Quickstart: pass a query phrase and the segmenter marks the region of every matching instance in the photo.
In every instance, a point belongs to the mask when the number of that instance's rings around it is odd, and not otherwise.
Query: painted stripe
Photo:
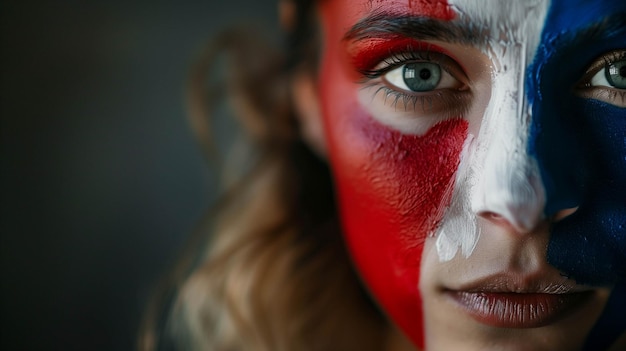
[[[573,96],[571,89],[591,62],[612,49],[626,48],[626,2],[620,0],[590,1],[555,0],[551,5],[538,52],[533,64],[528,70],[527,83],[528,100],[532,103],[533,109],[529,151],[537,159],[547,196],[545,214],[549,216],[564,208],[579,206],[578,211],[553,226],[548,251],[548,262],[581,283],[596,285],[616,285],[602,315],[586,341],[586,350],[599,350],[607,348],[626,328],[626,306],[624,302],[626,295],[626,145],[626,110],[607,103]],[[588,30],[593,23],[594,30]]]
[[[486,39],[483,49],[494,63],[494,69],[490,102],[483,117],[478,135],[469,137],[457,176],[457,180],[451,205],[438,232],[437,247],[440,259],[449,260],[455,256],[459,248],[465,257],[471,254],[479,238],[480,230],[476,222],[476,215],[482,212],[492,212],[504,217],[520,231],[529,231],[543,218],[544,192],[535,160],[527,154],[530,117],[530,107],[524,91],[524,76],[526,68],[536,53],[544,20],[547,13],[547,1],[521,2],[508,2],[504,4],[497,0],[479,2],[468,0],[455,0],[449,2],[457,11],[459,20],[472,24]]]

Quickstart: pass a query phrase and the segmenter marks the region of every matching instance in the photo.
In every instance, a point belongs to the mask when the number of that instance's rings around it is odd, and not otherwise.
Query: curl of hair
[[[210,119],[212,109],[218,101],[225,98],[233,110],[255,155],[253,162],[231,181],[211,221],[203,224],[189,244],[177,269],[172,273],[161,297],[156,299],[146,316],[140,343],[141,350],[156,350],[159,337],[159,308],[170,298],[173,302],[164,329],[172,330],[184,350],[244,351],[285,351],[382,350],[387,325],[361,286],[352,268],[340,234],[331,179],[326,163],[319,159],[302,140],[289,89],[292,73],[297,69],[315,69],[315,52],[310,45],[317,44],[303,33],[310,33],[312,29],[300,28],[293,31],[288,57],[250,31],[235,30],[227,32],[214,40],[192,72],[189,98],[191,123],[203,147],[212,155]],[[297,23],[310,26],[311,18],[300,7]],[[216,64],[223,76],[211,87],[206,80],[215,81]]]

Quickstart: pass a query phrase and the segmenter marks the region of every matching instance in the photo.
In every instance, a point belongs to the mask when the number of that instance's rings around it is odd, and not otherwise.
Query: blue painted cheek
[[[579,160],[575,165],[584,168],[582,172],[557,162],[549,165],[544,163],[544,173],[560,175],[569,171],[580,173],[579,183],[570,189],[579,199],[579,208],[577,212],[554,225],[548,250],[548,261],[581,283],[596,285],[609,285],[626,278],[626,145],[626,110],[604,103],[578,99],[573,105],[577,107],[578,115],[571,119],[576,123],[570,130],[577,136]],[[561,200],[559,192],[569,190],[556,185],[557,190],[548,195],[548,203],[555,207]],[[559,150],[557,141],[545,140],[539,144]],[[546,133],[545,139],[552,133]]]
[[[613,285],[611,296],[601,316],[588,335],[583,350],[606,350],[626,328],[626,243],[626,108],[619,108],[603,102],[573,97],[569,89],[575,82],[559,76],[558,70],[546,69],[541,89],[534,89],[530,83],[528,90],[535,93],[529,151],[538,161],[547,196],[546,215],[550,215],[561,209],[580,206],[575,213],[554,224],[548,245],[547,258],[549,263],[580,283],[599,286]],[[536,76],[538,70],[531,74]]]

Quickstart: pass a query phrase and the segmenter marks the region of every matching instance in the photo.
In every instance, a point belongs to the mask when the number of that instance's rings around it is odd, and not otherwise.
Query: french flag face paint
[[[383,311],[418,348],[434,349],[484,348],[488,344],[514,350],[520,339],[534,349],[604,348],[625,330],[617,321],[625,315],[626,239],[626,6],[623,1],[514,1],[483,0],[414,1],[322,0],[320,10],[324,35],[319,87],[329,159],[335,180],[346,241],[361,277]]]

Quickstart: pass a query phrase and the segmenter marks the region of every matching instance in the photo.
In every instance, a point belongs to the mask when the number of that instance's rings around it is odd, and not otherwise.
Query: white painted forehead
[[[456,20],[464,22],[477,29],[477,33],[484,34],[491,47],[495,44],[508,45],[522,45],[526,47],[527,59],[532,58],[540,41],[540,37],[545,21],[549,4],[549,0],[519,0],[513,1],[491,0],[447,0],[457,16]]]

